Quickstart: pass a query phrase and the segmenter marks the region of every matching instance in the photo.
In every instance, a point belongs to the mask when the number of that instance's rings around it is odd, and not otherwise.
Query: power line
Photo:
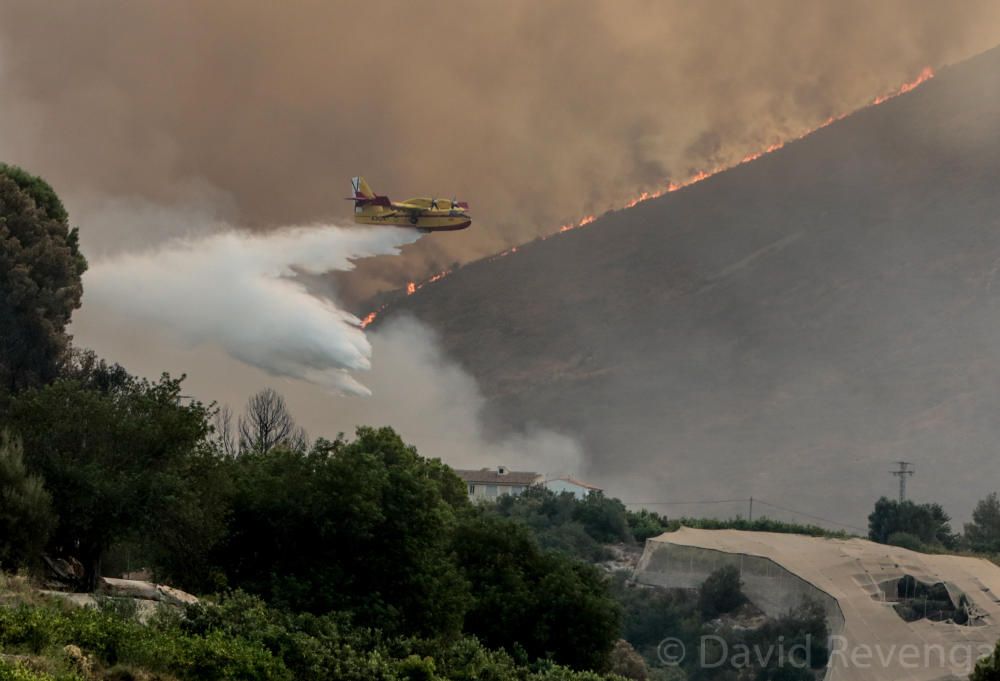
[[[808,513],[785,507],[770,503],[755,497],[755,501],[766,506],[816,520],[832,524],[867,533],[867,529],[862,528],[848,524],[814,515]]]

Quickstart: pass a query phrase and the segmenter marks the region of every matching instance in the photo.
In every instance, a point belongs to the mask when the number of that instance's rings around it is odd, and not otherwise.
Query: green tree
[[[212,553],[224,540],[229,529],[230,502],[232,497],[231,461],[205,442],[200,442],[159,476],[160,494],[150,501],[150,531],[135,542],[157,578],[197,593],[215,592],[226,585],[224,576],[212,561]]]
[[[925,545],[939,546],[950,549],[956,547],[957,539],[951,529],[949,517],[938,503],[918,504],[908,500],[901,502],[883,497],[876,502],[874,510],[869,516],[869,539],[881,543],[889,543],[889,538],[898,533],[904,533],[916,537]]]
[[[600,543],[632,542],[632,535],[629,529],[626,516],[627,512],[622,502],[618,499],[607,497],[598,490],[590,493],[577,503],[574,512],[574,520],[582,523],[589,535]]]
[[[527,527],[481,511],[468,517],[455,533],[454,544],[459,564],[471,586],[473,603],[465,618],[465,629],[491,647],[501,647],[511,652],[522,650],[532,659],[545,658],[579,669],[604,669],[620,628],[620,610],[609,594],[606,581],[595,568],[558,553],[541,551]]]
[[[969,545],[973,550],[985,552],[995,552],[1000,551],[1000,499],[995,491],[979,501],[973,512],[973,521],[964,526],[964,534]]]
[[[82,293],[81,275],[86,270],[86,262],[79,249],[77,230],[68,228],[66,212],[51,187],[42,180],[14,167],[0,164],[0,392],[10,393],[49,382],[57,376],[65,358],[70,338],[65,330],[72,313],[80,304]]]
[[[51,508],[51,498],[39,477],[30,475],[25,467],[21,442],[4,431],[0,433],[0,568],[10,569],[36,562],[55,524],[55,517]]]
[[[84,562],[87,584],[93,587],[100,570],[101,556],[114,541],[137,538],[161,528],[163,508],[192,501],[186,493],[188,481],[184,473],[191,459],[207,439],[209,412],[200,402],[188,402],[181,394],[181,380],[164,375],[158,382],[135,379],[118,368],[101,364],[89,369],[76,367],[76,375],[22,393],[10,404],[9,425],[23,438],[28,469],[44,477],[60,522],[51,542],[54,550],[76,555]]]
[[[468,592],[450,552],[450,538],[459,510],[469,507],[462,481],[439,461],[422,458],[391,429],[359,428],[355,440],[321,441],[308,453],[279,446],[264,452],[248,452],[236,458],[232,468],[234,488],[228,537],[218,549],[215,560],[231,586],[243,588],[281,606],[318,613],[336,610],[351,613],[358,623],[396,633],[424,635],[453,634],[459,631]]]
[[[41,178],[33,175],[19,167],[0,162],[0,175],[4,175],[11,180],[34,201],[35,205],[50,218],[65,223],[68,219],[68,213],[55,191],[48,183]]]

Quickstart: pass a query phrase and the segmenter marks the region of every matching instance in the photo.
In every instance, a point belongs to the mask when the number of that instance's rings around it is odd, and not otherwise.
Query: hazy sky
[[[52,3],[0,1],[0,74],[4,103],[0,115],[0,154],[49,177],[60,192],[70,195],[91,252],[117,247],[122,235],[87,219],[92,203],[108,197],[139,197],[187,211],[194,203],[243,226],[259,228],[333,220],[349,215],[348,179],[359,172],[389,196],[456,194],[471,203],[476,223],[467,233],[425,239],[404,259],[368,264],[346,284],[353,298],[522,241],[590,213],[617,206],[639,192],[754,151],[856,107],[914,77],[924,67],[956,61],[1000,42],[1000,4],[993,2],[881,2],[562,0],[339,2],[197,1]]]

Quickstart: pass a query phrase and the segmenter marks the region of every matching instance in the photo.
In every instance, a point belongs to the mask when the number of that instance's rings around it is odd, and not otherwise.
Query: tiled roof
[[[542,481],[542,477],[539,473],[524,471],[506,471],[502,474],[496,469],[488,469],[472,470],[454,469],[455,473],[466,482],[477,483],[507,485],[531,485]]]
[[[584,482],[572,477],[567,476],[548,480],[545,482],[563,481],[587,489],[597,491],[603,491],[603,488]]]

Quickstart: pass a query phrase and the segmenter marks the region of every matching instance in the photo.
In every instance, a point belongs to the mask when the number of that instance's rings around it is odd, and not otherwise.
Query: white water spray
[[[261,235],[228,231],[200,238],[174,240],[144,252],[119,254],[92,264],[84,279],[86,305],[105,309],[115,320],[121,320],[123,332],[138,321],[162,329],[191,345],[216,344],[234,358],[274,375],[306,380],[338,393],[366,395],[371,392],[349,373],[370,369],[372,349],[355,316],[339,308],[332,300],[314,296],[293,276],[298,272],[315,274],[353,269],[353,259],[398,253],[400,248],[421,238],[419,232],[394,228],[350,229],[333,226],[293,227]]]

